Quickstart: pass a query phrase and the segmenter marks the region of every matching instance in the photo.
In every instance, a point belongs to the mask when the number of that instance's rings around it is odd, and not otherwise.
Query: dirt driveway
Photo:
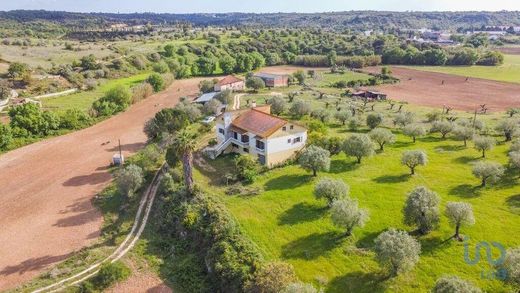
[[[142,130],[144,122],[162,108],[172,106],[177,103],[180,97],[198,92],[197,86],[200,79],[178,80],[167,90],[132,106],[129,110],[87,129],[50,139],[15,150],[0,156],[0,291],[11,288],[35,277],[50,266],[64,260],[74,252],[92,243],[99,235],[102,222],[102,215],[91,203],[91,199],[110,182],[111,177],[107,170],[112,155],[117,149],[117,139],[121,140],[123,152],[128,155],[143,147],[146,139]],[[110,140],[108,145],[101,145]]]
[[[450,106],[458,110],[462,110],[473,111],[482,104],[486,104],[490,111],[501,111],[511,107],[520,107],[520,84],[494,81],[484,79],[470,78],[466,81],[466,77],[440,73],[429,72],[400,67],[391,67],[392,73],[401,80],[398,84],[390,85],[385,85],[374,87],[389,95],[387,96],[391,99],[407,102],[418,105],[436,107]],[[368,71],[373,72],[379,72],[381,68],[369,68]]]

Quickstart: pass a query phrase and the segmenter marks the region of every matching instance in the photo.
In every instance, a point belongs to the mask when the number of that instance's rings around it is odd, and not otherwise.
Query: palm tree
[[[193,175],[193,152],[196,148],[196,144],[194,135],[184,130],[178,132],[173,140],[171,148],[178,158],[182,160],[183,168],[183,172],[184,180],[187,191],[191,194],[193,191],[194,184]]]

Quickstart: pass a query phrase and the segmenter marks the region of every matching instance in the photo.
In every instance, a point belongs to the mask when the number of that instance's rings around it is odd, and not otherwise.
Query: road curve
[[[0,156],[0,228],[0,290],[10,289],[33,278],[53,265],[64,260],[74,252],[94,242],[99,235],[102,222],[102,215],[91,203],[91,199],[110,183],[111,177],[107,169],[112,155],[117,149],[117,139],[121,140],[123,154],[130,155],[143,147],[146,139],[142,130],[144,122],[162,108],[175,105],[181,96],[191,95],[197,92],[200,79],[177,80],[165,91],[150,97],[133,106],[125,112],[86,129],[62,136],[45,140],[10,152]],[[101,145],[109,141],[108,145]]]

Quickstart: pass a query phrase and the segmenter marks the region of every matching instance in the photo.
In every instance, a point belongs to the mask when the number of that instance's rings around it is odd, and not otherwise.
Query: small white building
[[[232,152],[243,154],[249,154],[257,158],[261,164],[271,167],[278,165],[295,156],[297,152],[304,148],[307,140],[307,129],[301,126],[270,114],[270,106],[262,106],[253,108],[226,112],[216,118],[216,128],[217,146],[207,149],[209,156],[215,159],[219,154]]]
[[[228,75],[217,83],[216,83],[214,87],[214,91],[217,92],[223,91],[229,89],[235,91],[240,91],[244,90],[245,86],[245,82],[243,80],[236,77],[232,75]]]

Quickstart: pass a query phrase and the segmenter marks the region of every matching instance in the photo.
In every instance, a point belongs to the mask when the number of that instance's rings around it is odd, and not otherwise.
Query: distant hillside
[[[124,14],[106,13],[73,13],[69,12],[33,11],[15,10],[17,11],[0,12],[0,23],[6,20],[15,21],[21,23],[46,21],[54,23],[71,25],[75,27],[97,27],[113,23],[142,24],[148,23],[157,24],[186,22],[198,26],[214,25],[219,26],[232,26],[236,25],[262,27],[306,27],[337,28],[348,28],[357,30],[370,29],[399,29],[431,27],[443,29],[474,28],[491,25],[502,25],[507,26],[520,25],[520,12],[516,11],[484,12],[392,12],[370,11],[356,11],[325,13],[312,13],[308,14],[296,13],[279,13],[263,14],[241,13],[206,14],[167,14],[145,13]]]

